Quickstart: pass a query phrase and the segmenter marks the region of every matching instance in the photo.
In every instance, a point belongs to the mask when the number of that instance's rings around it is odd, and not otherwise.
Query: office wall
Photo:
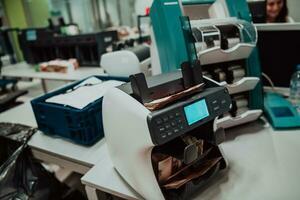
[[[300,22],[300,11],[299,13],[300,7],[300,0],[287,0],[289,9],[290,15],[295,21]],[[136,0],[135,9],[137,14],[144,14],[145,10],[145,9],[147,6],[150,7],[153,1],[154,0]]]
[[[147,7],[151,7],[153,0],[136,0],[135,7],[136,13],[139,15],[144,15],[145,13],[145,8]]]
[[[2,0],[3,5],[8,23],[9,26],[13,28],[17,28],[38,27],[42,27],[47,25],[47,20],[49,16],[49,12],[48,1],[46,0]],[[18,60],[23,60],[22,53],[21,53],[16,34],[15,36],[14,34],[12,43],[15,50],[16,54]]]
[[[295,21],[300,22],[300,11],[299,13],[300,5],[300,1],[298,0],[287,0],[290,14],[289,14]]]
[[[25,28],[27,27],[27,23],[23,7],[22,1],[18,0],[3,0],[3,4],[7,18],[10,27],[14,27]]]
[[[94,27],[93,24],[93,17],[90,0],[72,0],[70,5],[71,7],[71,12],[73,20],[73,22],[78,24],[80,29],[83,33],[92,32]],[[66,2],[62,0],[49,0],[49,6],[51,11],[59,11],[67,24],[70,22],[67,11]]]
[[[66,5],[65,1],[61,0],[49,0],[49,7],[50,11],[49,9],[50,13],[51,11],[55,11],[55,12],[59,11],[62,16],[67,24],[68,22],[69,24],[69,20],[67,12]]]
[[[133,27],[131,26],[136,26],[137,23],[135,22],[137,21],[134,6],[135,3],[134,0],[121,0],[121,4],[122,14],[121,16],[123,20],[123,25],[127,25]]]
[[[84,0],[72,0],[71,3],[71,9],[73,20],[74,22],[78,24],[82,31],[82,32],[86,33],[89,32],[93,32],[93,16],[92,14],[90,1]]]
[[[4,0],[2,1],[6,16],[6,17],[9,27],[16,28],[26,28],[28,24],[27,23],[25,13],[23,6],[22,1],[18,0]],[[12,43],[16,54],[17,60],[21,61],[23,58],[19,45],[18,40],[16,35],[14,35],[13,38]]]
[[[48,21],[47,21],[50,16],[49,9],[48,1],[46,0],[27,0],[23,1],[25,12],[29,12],[30,21],[28,24],[29,26],[38,27],[44,27],[48,25]]]
[[[30,26],[31,27],[42,27],[48,25],[47,20],[49,16],[49,10],[48,1],[46,0],[3,0],[3,3],[8,20],[10,26],[13,27],[25,28]]]
[[[119,18],[119,14],[117,8],[117,1],[119,0],[106,0],[107,4],[107,9],[113,26],[119,26],[120,24]],[[99,7],[100,11],[101,18],[104,22],[105,21],[107,20],[105,14],[104,10],[103,1],[100,1],[100,5],[99,3],[100,9]]]
[[[136,18],[137,14],[145,14],[145,8],[151,6],[153,0],[110,0],[106,0],[108,12],[110,16],[113,27],[114,26],[124,25],[129,26],[136,26],[137,20]],[[91,0],[71,0],[71,10],[73,18],[73,21],[77,23],[83,32],[90,32],[94,31],[94,22],[91,5]],[[66,9],[65,1],[59,0],[48,0],[50,10],[56,11],[60,11],[66,22],[70,22],[69,21]],[[105,22],[106,20],[105,12],[104,11],[103,0],[98,0],[99,4],[99,8],[102,21]],[[117,1],[119,1],[121,9],[121,13],[118,12],[117,5]],[[130,3],[134,4],[131,8]]]
[[[136,12],[134,9],[134,4],[135,4],[134,0],[107,0],[107,6],[109,14],[111,18],[111,20],[114,26],[122,25],[129,26],[135,26],[136,24]],[[103,1],[101,1],[100,6],[101,17],[105,20],[103,5]],[[117,5],[117,1],[119,1],[121,10],[121,13],[118,12]],[[144,1],[142,0],[135,0],[136,1]],[[132,3],[132,7],[131,5]]]

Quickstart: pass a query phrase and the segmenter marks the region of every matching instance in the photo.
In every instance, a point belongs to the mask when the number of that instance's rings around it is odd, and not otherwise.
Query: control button
[[[179,128],[178,130],[177,128],[173,130],[174,133],[178,133],[179,132]]]
[[[164,133],[161,137],[164,139],[167,137],[166,133],[165,135]]]
[[[226,100],[222,100],[221,103],[224,104],[226,103]]]
[[[166,124],[165,127],[167,129],[171,128],[171,125],[170,124]]]
[[[177,119],[178,124],[179,123],[182,123],[182,119],[178,118],[180,119]]]
[[[165,131],[165,127],[159,127],[159,131],[161,132]]]
[[[180,114],[181,113],[177,112],[175,114],[176,117],[180,116]]]
[[[163,121],[159,118],[156,120],[156,124],[158,125],[162,124]]]
[[[168,121],[168,116],[164,116],[166,117],[163,117],[163,121],[166,122]]]
[[[171,123],[172,128],[173,127],[177,125],[176,124],[173,120]]]
[[[178,127],[182,130],[185,128],[183,127],[185,126],[181,125]]]
[[[213,108],[215,112],[216,111],[220,109],[221,108],[218,106]]]
[[[211,103],[213,104],[217,104],[218,102],[219,101],[215,100]]]
[[[169,116],[169,119],[173,119],[174,117],[173,113],[172,115],[171,113]]]
[[[170,136],[174,133],[171,132],[168,132],[167,135]]]

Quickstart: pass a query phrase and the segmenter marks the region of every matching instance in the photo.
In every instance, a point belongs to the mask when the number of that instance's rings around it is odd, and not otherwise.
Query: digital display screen
[[[205,99],[203,99],[185,107],[184,106],[184,110],[188,124],[191,125],[209,116],[209,114],[207,106]]]
[[[28,30],[26,33],[26,37],[27,41],[33,41],[37,40],[37,35],[35,30]]]
[[[276,118],[277,117],[292,117],[294,116],[291,110],[287,107],[273,107],[271,108]]]

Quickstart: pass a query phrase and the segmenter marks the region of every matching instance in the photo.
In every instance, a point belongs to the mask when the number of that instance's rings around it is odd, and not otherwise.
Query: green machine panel
[[[226,0],[227,2],[229,12],[231,16],[236,16],[237,18],[245,20],[251,22],[252,18],[246,0]],[[261,79],[261,68],[259,56],[257,47],[255,48],[250,56],[247,60],[247,74],[248,76],[257,77]],[[263,99],[263,95],[262,82],[260,81],[257,85],[254,90],[250,91],[249,102],[249,107],[253,109],[262,109],[264,104]]]
[[[180,18],[182,16],[181,11],[178,0],[155,0],[152,5],[150,15],[152,22],[155,38],[157,44],[162,72],[163,73],[172,71],[177,70],[182,62],[188,60],[188,55],[186,50],[183,32],[181,27],[181,23]]]
[[[182,0],[182,4],[185,5],[191,5],[206,4],[211,4],[215,2],[215,0]]]
[[[185,38],[184,28],[187,24],[181,20],[183,19],[180,5],[178,0],[154,0],[151,9],[150,15],[152,22],[155,38],[157,44],[158,51],[162,72],[164,73],[177,70],[183,62],[190,60],[192,56],[190,55],[189,50],[191,49]],[[225,0],[231,17],[234,17],[251,22],[252,21],[250,12],[246,0]],[[261,78],[260,64],[257,49],[255,49],[247,60],[247,76],[257,77]],[[249,103],[249,107],[252,109],[263,109],[263,92],[261,83],[259,83],[254,90],[250,92]],[[182,0],[183,6],[188,5],[211,4],[215,2],[215,0]]]

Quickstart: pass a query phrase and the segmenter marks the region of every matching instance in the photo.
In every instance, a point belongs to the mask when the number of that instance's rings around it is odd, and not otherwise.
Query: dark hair
[[[283,0],[283,6],[280,12],[277,17],[276,16],[275,22],[280,22],[278,23],[283,22],[287,22],[288,10],[287,4],[287,0]]]

